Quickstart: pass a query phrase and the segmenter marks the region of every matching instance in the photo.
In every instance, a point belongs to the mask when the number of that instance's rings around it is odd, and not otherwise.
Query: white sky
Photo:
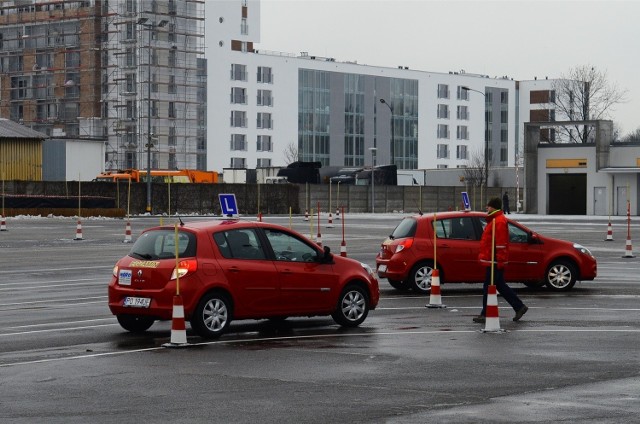
[[[500,1],[472,0],[261,0],[261,41],[256,47],[260,49],[294,53],[305,51],[312,55],[334,58],[339,61],[356,61],[360,64],[395,67],[400,65],[419,70],[437,72],[460,71],[497,76],[507,75],[516,80],[530,80],[534,78],[557,78],[577,66],[588,65],[607,73],[609,82],[627,91],[627,102],[617,106],[611,117],[620,127],[623,135],[640,128],[640,0],[617,1],[613,0],[588,1],[578,0],[504,0]]]

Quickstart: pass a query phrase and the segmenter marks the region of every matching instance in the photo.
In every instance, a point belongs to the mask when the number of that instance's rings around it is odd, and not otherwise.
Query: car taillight
[[[118,272],[119,268],[118,265],[115,265],[113,268],[113,272],[112,270],[113,276],[117,278],[118,276]]]
[[[171,280],[174,280],[179,277],[181,278],[187,275],[196,271],[197,269],[197,261],[194,259],[189,259],[187,260],[183,260],[179,262],[178,267],[174,268],[171,276]]]
[[[398,244],[395,249],[394,253],[398,253],[402,251],[411,247],[413,243],[414,238],[409,238],[401,240],[400,240]]]

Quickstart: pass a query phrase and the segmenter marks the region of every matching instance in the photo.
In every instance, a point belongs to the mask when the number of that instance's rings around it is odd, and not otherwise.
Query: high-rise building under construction
[[[106,144],[105,168],[109,170],[131,168],[206,168],[206,63],[204,57],[204,0],[3,0],[0,4],[0,117],[7,118],[55,138],[104,140]]]

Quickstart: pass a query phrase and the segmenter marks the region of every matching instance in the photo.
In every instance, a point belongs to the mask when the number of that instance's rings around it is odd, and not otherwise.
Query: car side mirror
[[[328,246],[324,246],[322,256],[318,259],[320,259],[320,263],[332,263],[333,261],[333,255],[330,251],[330,247]]]
[[[527,240],[529,244],[537,244],[539,243],[539,239],[537,235],[532,232],[529,232],[528,235],[528,240]]]

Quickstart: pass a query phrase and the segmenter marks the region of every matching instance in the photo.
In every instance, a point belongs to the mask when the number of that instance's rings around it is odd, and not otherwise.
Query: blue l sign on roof
[[[238,210],[236,201],[235,194],[219,194],[219,198],[222,214],[226,216],[234,216],[238,215]]]
[[[471,209],[469,197],[467,192],[463,192],[461,193],[462,197],[462,201],[464,206],[464,210],[466,211],[470,211]]]

